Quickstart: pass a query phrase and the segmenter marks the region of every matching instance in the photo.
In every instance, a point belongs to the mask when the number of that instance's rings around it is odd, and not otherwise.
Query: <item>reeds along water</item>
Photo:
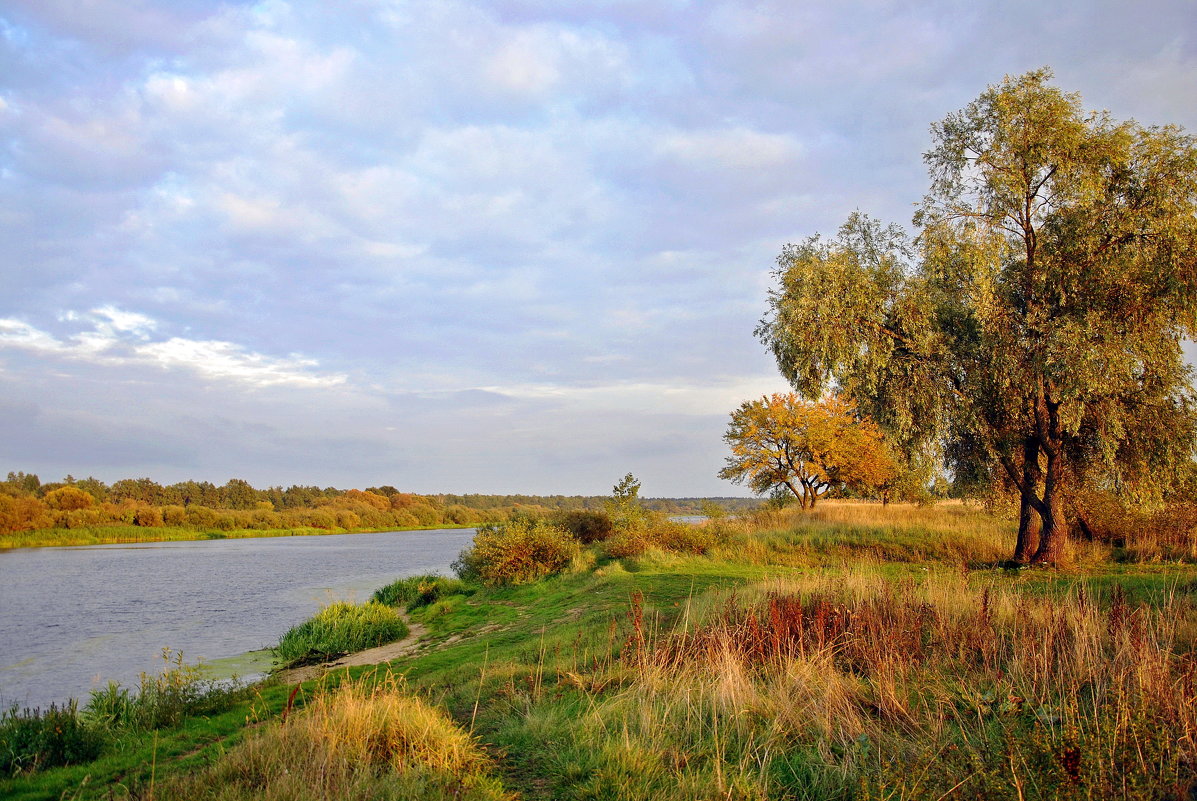
[[[633,671],[636,680],[597,703],[582,734],[623,729],[623,744],[639,763],[641,793],[659,798],[654,783],[685,774],[697,789],[704,779],[729,788],[756,783],[764,796],[838,797],[850,790],[861,798],[1187,798],[1197,767],[1197,661],[1193,657],[1194,605],[1185,593],[1173,593],[1156,609],[1130,603],[1119,587],[1099,598],[1079,585],[1057,596],[1033,596],[1012,587],[970,583],[964,574],[935,573],[922,582],[889,580],[867,569],[848,579],[828,573],[765,582],[726,596],[691,616],[688,625],[656,636],[634,598],[620,668]],[[681,749],[692,755],[682,769],[670,755]]]

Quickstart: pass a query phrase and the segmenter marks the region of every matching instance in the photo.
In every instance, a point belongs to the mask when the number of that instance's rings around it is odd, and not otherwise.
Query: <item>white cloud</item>
[[[774,169],[786,166],[802,155],[803,147],[797,139],[789,135],[764,133],[741,127],[731,129],[671,132],[661,138],[658,147],[659,153],[699,167],[732,170]]]
[[[98,327],[132,335],[142,339],[148,338],[150,332],[157,328],[157,322],[148,316],[138,313],[124,311],[110,305],[93,309],[93,314],[108,321],[107,323],[100,323]]]
[[[728,414],[741,403],[770,393],[787,391],[785,382],[777,376],[762,375],[714,379],[703,381],[659,383],[651,382],[621,382],[603,385],[581,386],[542,384],[520,384],[477,387],[478,390],[517,399],[566,403],[581,415],[597,411],[648,414],[703,416]]]
[[[345,375],[324,375],[308,372],[319,365],[317,361],[296,356],[281,359],[247,351],[234,343],[219,341],[201,341],[175,337],[166,341],[136,346],[133,351],[137,356],[153,361],[165,368],[189,368],[202,375],[218,379],[229,379],[260,387],[281,385],[314,388],[334,386],[345,383]]]
[[[560,77],[554,53],[545,51],[535,36],[523,36],[514,38],[499,47],[487,65],[487,74],[496,85],[512,91],[524,93],[541,93],[553,87]]]
[[[92,328],[71,334],[64,341],[23,321],[0,318],[0,348],[12,348],[111,367],[156,366],[170,370],[185,369],[209,379],[236,381],[254,387],[287,386],[309,388],[334,387],[345,383],[346,375],[319,372],[317,360],[294,355],[282,358],[254,352],[232,342],[174,337],[161,341],[150,341],[150,335],[158,326],[156,321],[142,314],[106,306],[93,310],[88,316],[69,311],[59,318],[65,322],[91,322]]]
[[[0,319],[0,347],[7,347],[51,353],[68,353],[69,348],[49,334],[21,321],[12,319]]]

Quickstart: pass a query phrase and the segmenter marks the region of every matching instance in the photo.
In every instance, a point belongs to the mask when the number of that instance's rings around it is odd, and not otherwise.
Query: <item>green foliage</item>
[[[1197,430],[1197,401],[1178,341],[1197,332],[1197,144],[1176,127],[1147,128],[1083,112],[1079,97],[1050,86],[1051,71],[1038,70],[991,85],[977,100],[933,126],[933,146],[925,157],[933,184],[916,218],[918,251],[900,229],[854,213],[830,242],[815,237],[782,249],[768,315],[756,329],[786,378],[807,397],[817,397],[832,384],[872,416],[909,455],[928,450],[945,454],[956,474],[1019,493],[1022,510],[1042,521],[1038,547],[1020,536],[1016,558],[1056,563],[1062,554],[1069,485],[1146,486],[1175,480],[1174,464],[1190,461]]]
[[[56,766],[84,763],[96,759],[107,742],[103,732],[86,724],[77,713],[76,705],[73,701],[64,706],[51,705],[47,710],[32,709],[19,710],[15,705],[0,714],[0,775],[33,772]]]
[[[645,525],[645,511],[639,500],[639,491],[642,484],[631,473],[627,473],[613,488],[612,496],[607,502],[607,512],[612,522],[614,529],[619,530],[635,528]]]
[[[326,607],[312,618],[286,632],[274,649],[278,658],[286,665],[295,665],[322,662],[350,653],[386,644],[407,636],[409,629],[396,609],[373,600],[364,604],[337,602]]]
[[[610,515],[603,511],[595,510],[570,510],[553,514],[549,519],[551,524],[570,532],[578,541],[584,545],[603,541],[610,537],[614,529],[614,525]]]
[[[201,665],[184,663],[183,653],[166,648],[162,653],[164,669],[156,673],[143,672],[135,693],[111,681],[105,688],[92,691],[87,704],[79,715],[86,721],[100,730],[117,731],[125,729],[152,730],[176,726],[189,717],[208,715],[224,711],[248,695],[248,688],[238,681],[215,681],[206,676]]]
[[[455,595],[469,596],[476,592],[477,587],[462,580],[436,575],[426,574],[398,580],[375,591],[371,600],[385,605],[410,611],[427,606],[443,598]]]
[[[480,527],[470,548],[464,551],[453,564],[454,569],[462,580],[479,582],[488,586],[529,583],[565,569],[580,551],[579,543],[570,533],[539,519],[519,517],[503,523],[488,524]]]
[[[610,557],[619,558],[640,556],[651,550],[656,550],[681,554],[705,554],[715,546],[717,541],[715,525],[694,525],[672,521],[654,516],[642,525],[620,529],[603,543],[603,549]]]

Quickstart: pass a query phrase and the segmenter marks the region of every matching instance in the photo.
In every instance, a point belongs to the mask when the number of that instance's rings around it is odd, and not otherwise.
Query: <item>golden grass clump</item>
[[[441,711],[402,691],[392,678],[374,687],[362,682],[346,682],[334,690],[320,693],[299,713],[282,722],[257,731],[206,770],[177,780],[160,791],[159,796],[227,801],[256,798],[262,801],[309,801],[356,798],[387,799],[468,799],[472,801],[499,801],[511,798],[491,774],[492,764],[475,740]]]

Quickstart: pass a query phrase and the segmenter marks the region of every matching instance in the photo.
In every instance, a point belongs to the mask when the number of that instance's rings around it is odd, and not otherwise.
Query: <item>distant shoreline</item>
[[[343,528],[239,529],[224,531],[213,529],[195,529],[175,526],[145,527],[129,525],[103,526],[74,529],[55,528],[13,533],[0,536],[0,551],[22,548],[71,547],[111,544],[125,544],[298,536],[316,536],[346,534],[473,529],[477,524],[441,524],[428,526],[342,529]]]

